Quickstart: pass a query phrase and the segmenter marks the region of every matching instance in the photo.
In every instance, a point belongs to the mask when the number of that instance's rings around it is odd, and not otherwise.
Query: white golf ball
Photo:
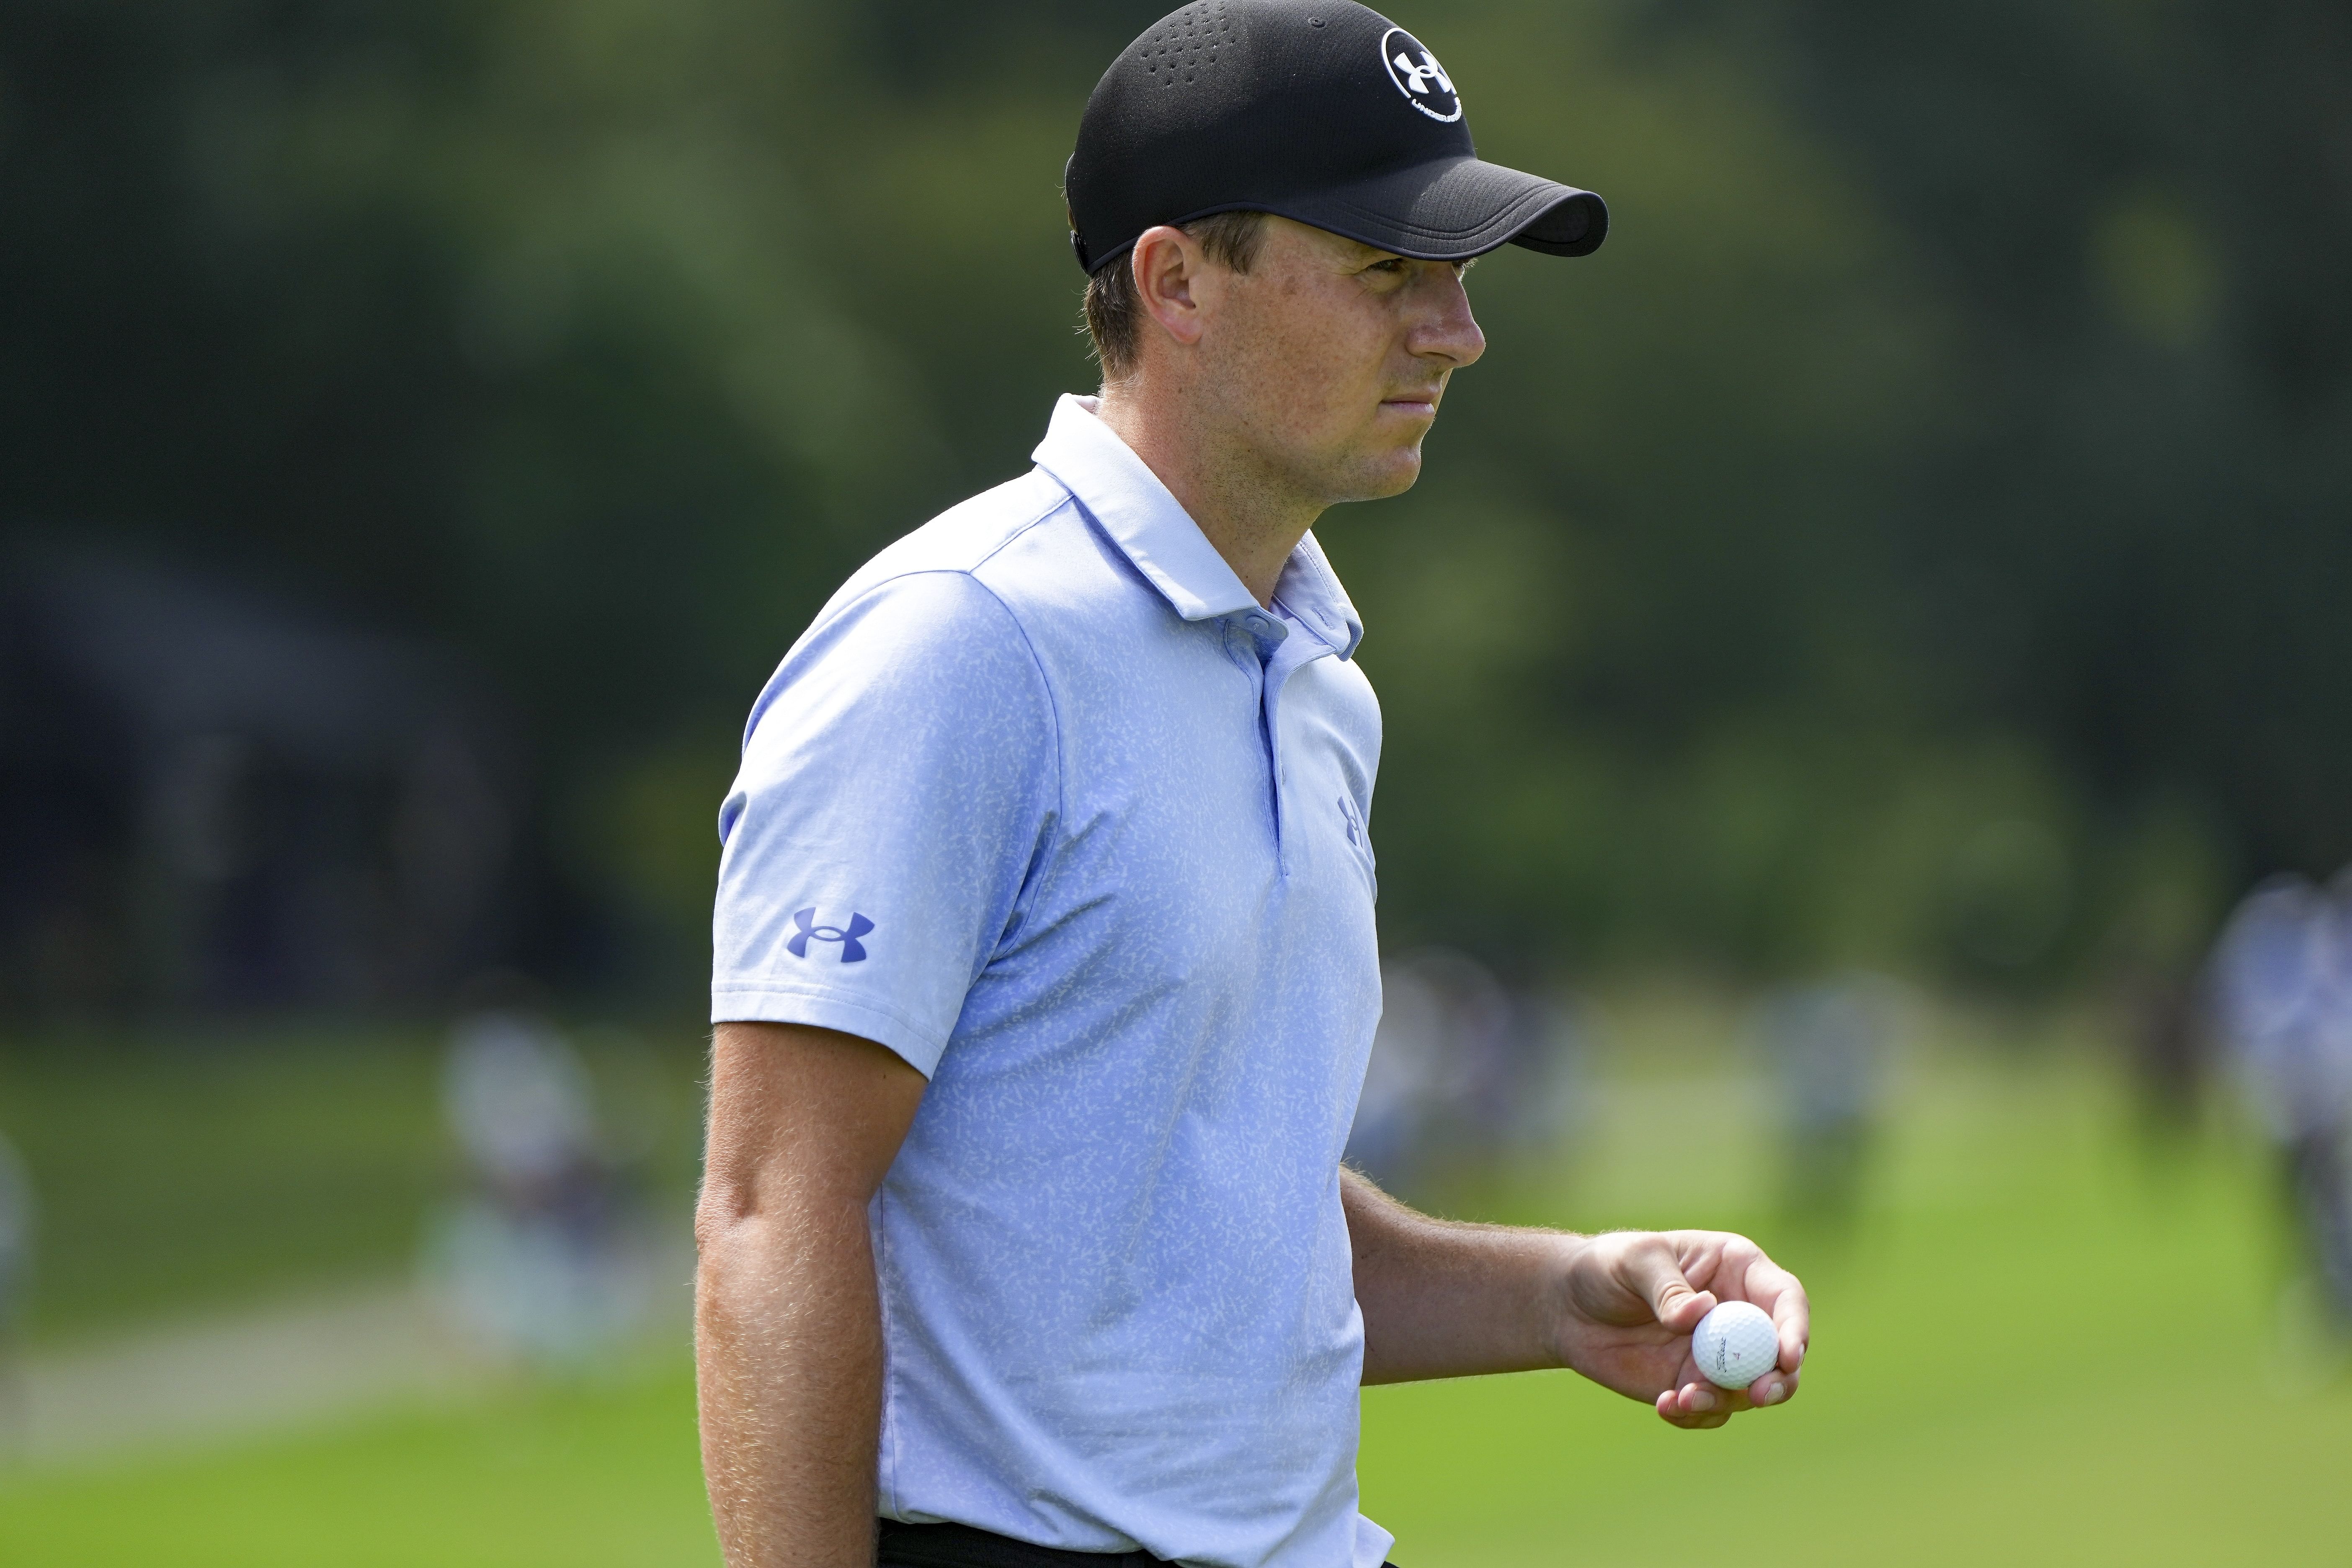
[[[1758,1306],[1743,1301],[1723,1301],[1702,1319],[1693,1333],[1693,1357],[1704,1375],[1714,1384],[1727,1390],[1745,1389],[1777,1363],[1779,1350],[1777,1331],[1770,1317]]]

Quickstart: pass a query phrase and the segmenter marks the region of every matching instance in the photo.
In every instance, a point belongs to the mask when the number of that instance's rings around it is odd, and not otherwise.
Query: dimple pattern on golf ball
[[[1744,1389],[1777,1363],[1778,1334],[1769,1316],[1752,1303],[1732,1300],[1717,1306],[1702,1319],[1693,1335],[1693,1357],[1704,1375],[1713,1384],[1727,1390]]]

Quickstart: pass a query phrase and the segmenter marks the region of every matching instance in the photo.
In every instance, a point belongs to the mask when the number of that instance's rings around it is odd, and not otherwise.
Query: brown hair
[[[1120,380],[1134,368],[1142,313],[1133,271],[1132,249],[1089,276],[1083,297],[1084,321],[1107,381]],[[1180,226],[1199,243],[1212,260],[1236,272],[1248,272],[1263,245],[1265,214],[1256,211],[1234,211],[1212,215]]]

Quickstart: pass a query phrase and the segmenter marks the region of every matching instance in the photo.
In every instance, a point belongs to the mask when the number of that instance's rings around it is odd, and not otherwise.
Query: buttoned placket
[[[1286,759],[1280,744],[1279,700],[1290,675],[1314,659],[1333,655],[1337,651],[1311,634],[1294,636],[1295,626],[1265,609],[1253,607],[1221,619],[1229,650],[1253,682],[1257,700],[1258,729],[1265,764],[1278,869],[1286,879],[1293,870],[1293,818],[1290,815]]]

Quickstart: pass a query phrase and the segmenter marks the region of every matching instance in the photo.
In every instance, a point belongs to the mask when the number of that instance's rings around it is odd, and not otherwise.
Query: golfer
[[[1420,39],[1349,0],[1202,0],[1157,23],[1114,62],[1087,105],[1065,184],[1103,387],[1058,403],[1030,472],[953,509],[886,549],[834,595],[759,696],[720,824],[709,1146],[699,1212],[698,1334],[704,1460],[719,1535],[732,1568],[1024,1568],[1170,1561],[1229,1568],[1379,1568],[1392,1538],[1360,1513],[1355,1479],[1360,1384],[1567,1365],[1694,1428],[1793,1394],[1809,1328],[1801,1289],[1744,1237],[1708,1232],[1578,1235],[1444,1224],[1406,1210],[1340,1163],[1380,1008],[1370,819],[1381,717],[1355,654],[1365,629],[1309,529],[1328,507],[1409,489],[1450,376],[1483,352],[1461,277],[1469,259],[1507,243],[1565,258],[1594,250],[1608,221],[1597,196],[1475,158],[1458,84]],[[1689,1331],[1717,1299],[1755,1301],[1779,1323],[1780,1364],[1741,1394],[1712,1389],[1689,1359]]]

